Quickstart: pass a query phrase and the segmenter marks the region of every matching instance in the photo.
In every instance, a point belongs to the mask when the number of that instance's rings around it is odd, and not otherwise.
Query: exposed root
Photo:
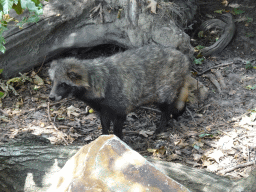
[[[219,83],[215,78],[213,75],[214,74],[206,74],[202,76],[205,77],[209,79],[215,86],[220,94],[221,92],[222,94],[222,91]]]
[[[100,15],[101,21],[102,24],[103,22],[103,10],[102,3],[99,3],[99,5],[95,7],[91,10],[90,11],[91,15],[90,13],[90,18],[93,18],[95,13],[98,12],[99,12],[98,15]]]
[[[227,86],[226,86],[223,76],[222,76],[220,71],[215,69],[212,69],[211,72],[214,73],[218,80],[220,84],[223,89],[226,89]]]

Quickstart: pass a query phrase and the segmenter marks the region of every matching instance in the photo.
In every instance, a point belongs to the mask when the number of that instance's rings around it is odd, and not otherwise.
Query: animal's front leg
[[[102,111],[100,114],[100,118],[102,127],[102,134],[108,135],[109,134],[110,124],[110,118],[107,112],[106,111]]]
[[[114,131],[114,134],[120,138],[121,140],[123,137],[123,136],[122,132],[125,119],[125,117],[123,117],[117,116],[114,120],[113,125],[114,123],[114,129],[113,127]]]

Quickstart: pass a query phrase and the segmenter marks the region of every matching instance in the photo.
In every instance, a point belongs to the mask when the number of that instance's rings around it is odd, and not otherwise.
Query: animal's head
[[[87,72],[81,63],[81,61],[74,58],[69,58],[65,59],[62,59],[53,61],[49,70],[49,76],[53,83],[53,86],[49,96],[49,99],[53,101],[57,101],[67,97],[77,96],[78,94],[82,94],[80,90],[85,90],[90,87],[89,86]]]

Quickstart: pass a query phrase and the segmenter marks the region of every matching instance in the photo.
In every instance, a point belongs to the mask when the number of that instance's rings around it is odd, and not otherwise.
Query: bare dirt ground
[[[189,104],[187,109],[183,116],[179,117],[178,121],[170,121],[168,131],[157,136],[151,135],[159,123],[160,115],[153,106],[142,108],[128,115],[124,132],[124,141],[134,149],[144,156],[153,156],[163,160],[182,163],[187,165],[205,169],[215,173],[236,178],[246,177],[255,166],[256,156],[256,69],[256,22],[256,2],[247,0],[227,1],[216,1],[207,0],[198,2],[199,8],[194,24],[194,28],[207,19],[220,15],[219,11],[232,13],[236,23],[236,35],[229,45],[219,54],[206,58],[202,64],[193,64],[192,68],[196,76],[209,90],[209,96],[204,102],[198,103],[196,107]],[[91,112],[86,104],[72,99],[65,99],[56,103],[48,103],[48,96],[51,86],[47,72],[50,64],[42,64],[42,67],[32,70],[43,79],[43,85],[39,85],[35,75],[32,82],[27,81],[16,86],[17,96],[11,94],[3,99],[0,108],[0,144],[22,139],[29,140],[35,137],[43,142],[62,145],[79,144],[84,145],[92,141],[101,135],[101,127],[99,119],[96,114]],[[89,50],[73,50],[62,56],[74,56],[86,58],[91,58],[102,55],[107,56],[124,49],[111,45],[105,45]],[[203,41],[197,38],[192,42],[193,46],[203,45]],[[217,87],[213,84],[214,80],[209,79],[210,74],[218,82]],[[216,76],[216,72],[221,74],[220,78]],[[216,69],[203,72],[214,67]],[[31,78],[32,71],[27,74]],[[194,33],[188,30],[189,35]],[[221,80],[225,81],[221,85]],[[226,7],[225,2],[229,3]]]

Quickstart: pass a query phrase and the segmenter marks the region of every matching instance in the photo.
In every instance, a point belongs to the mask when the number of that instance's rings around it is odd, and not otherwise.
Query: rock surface
[[[188,191],[185,187],[170,178],[157,169],[138,153],[134,151],[117,137],[113,135],[103,136],[94,141],[80,149],[65,165],[56,176],[52,186],[48,191],[54,192],[58,191],[62,192],[67,191],[79,192],[90,191],[116,191],[123,192],[128,191],[132,192],[137,191],[161,191],[165,192],[170,191]]]

